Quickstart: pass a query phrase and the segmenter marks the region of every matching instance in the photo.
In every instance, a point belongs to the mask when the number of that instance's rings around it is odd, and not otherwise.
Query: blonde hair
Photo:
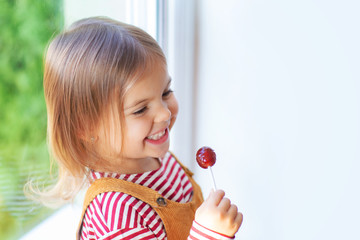
[[[48,143],[51,156],[57,163],[59,172],[57,183],[46,191],[39,193],[43,202],[48,203],[56,203],[58,199],[66,202],[73,199],[83,186],[89,174],[89,169],[99,157],[91,148],[90,135],[102,119],[104,112],[116,100],[116,105],[121,119],[123,107],[122,100],[126,92],[136,80],[155,59],[160,60],[166,64],[165,56],[156,41],[148,34],[139,28],[110,19],[96,17],[84,19],[74,23],[70,28],[57,36],[50,43],[45,57],[44,78],[44,91],[47,108],[48,124]]]

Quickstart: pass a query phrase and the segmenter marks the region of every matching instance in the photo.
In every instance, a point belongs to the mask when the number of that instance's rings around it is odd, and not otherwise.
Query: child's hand
[[[238,212],[238,209],[236,205],[232,204],[230,200],[224,197],[225,193],[221,189],[216,191],[211,191],[209,196],[202,204],[197,210],[195,214],[195,221],[201,225],[216,232],[226,235],[230,237],[234,236],[240,227],[242,223],[243,217],[242,213]]]

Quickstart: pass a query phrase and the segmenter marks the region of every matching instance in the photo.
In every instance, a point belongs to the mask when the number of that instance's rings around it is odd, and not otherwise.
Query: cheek
[[[127,121],[125,138],[125,142],[123,143],[130,142],[128,143],[134,142],[143,141],[144,139],[149,133],[151,129],[151,123],[153,123],[145,118],[140,118],[142,119],[133,119],[129,121]]]
[[[179,108],[178,105],[178,103],[175,97],[173,97],[170,102],[169,101],[168,107],[171,113],[170,128],[171,129],[174,124],[175,123]]]

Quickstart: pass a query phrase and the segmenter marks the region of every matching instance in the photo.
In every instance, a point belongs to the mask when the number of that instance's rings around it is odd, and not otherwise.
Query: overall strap
[[[94,181],[88,189],[85,195],[81,217],[80,223],[78,229],[77,235],[78,239],[81,233],[81,228],[83,220],[85,216],[85,212],[92,201],[100,194],[107,192],[120,192],[125,193],[139,199],[147,199],[147,203],[151,205],[156,204],[156,200],[162,196],[154,190],[134,183],[119,179],[113,178],[101,178]]]

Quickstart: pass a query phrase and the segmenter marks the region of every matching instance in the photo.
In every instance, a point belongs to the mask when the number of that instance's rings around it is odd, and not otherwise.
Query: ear
[[[83,134],[79,134],[77,135],[78,137],[79,138],[86,143],[94,144],[99,138],[99,136],[95,135]]]
[[[90,131],[87,129],[81,129],[79,130],[78,130],[76,134],[77,138],[81,139],[83,142],[88,143],[93,143],[97,137],[92,133],[95,131]]]

